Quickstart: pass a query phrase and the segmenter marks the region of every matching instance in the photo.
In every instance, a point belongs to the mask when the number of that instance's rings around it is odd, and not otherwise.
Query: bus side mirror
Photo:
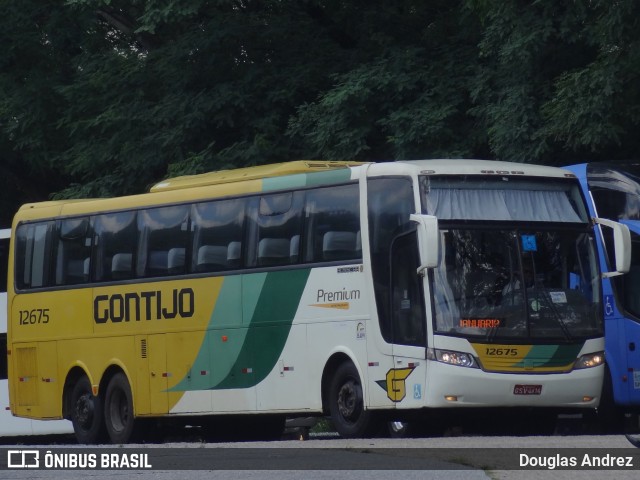
[[[616,272],[603,272],[603,278],[611,277],[623,274],[628,272],[630,268],[631,256],[631,242],[629,228],[625,225],[618,222],[600,218],[594,218],[594,222],[596,223],[613,229],[614,237],[615,264]]]
[[[439,239],[438,220],[435,216],[419,214],[411,214],[410,220],[417,223],[418,241],[418,246],[420,254],[420,266],[417,271],[420,274],[424,275],[424,271],[429,268],[435,268],[438,266],[439,254]]]

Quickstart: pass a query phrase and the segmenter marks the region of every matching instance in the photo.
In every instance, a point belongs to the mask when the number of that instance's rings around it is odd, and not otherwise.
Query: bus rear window
[[[16,252],[15,275],[16,286],[20,289],[29,288],[38,288],[48,286],[50,277],[51,251],[51,233],[53,229],[53,221],[19,225],[16,231]]]

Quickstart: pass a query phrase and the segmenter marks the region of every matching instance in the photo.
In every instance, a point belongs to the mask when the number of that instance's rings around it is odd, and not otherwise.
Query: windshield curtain
[[[430,191],[426,198],[428,212],[436,216],[440,219],[483,220],[505,221],[580,222],[580,218],[569,201],[565,192],[557,191],[496,190],[491,189],[479,190],[453,188],[447,189],[437,188]]]
[[[456,177],[434,177],[425,176],[421,177],[423,201],[423,213],[434,215],[440,220],[518,221],[554,222],[586,223],[588,218],[578,183],[573,181],[559,181],[555,179],[534,180],[530,179],[502,179],[502,177],[478,178]]]
[[[568,341],[602,335],[601,306],[597,267],[593,239],[590,234],[575,230],[543,231],[512,229],[495,230],[481,229],[457,229],[441,230],[442,257],[433,277],[433,297],[435,308],[435,329],[437,333],[493,339],[521,340],[546,338]]]

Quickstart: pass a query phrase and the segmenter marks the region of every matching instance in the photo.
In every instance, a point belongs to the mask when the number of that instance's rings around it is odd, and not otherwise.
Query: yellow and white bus
[[[15,216],[8,289],[9,330],[8,347],[11,409],[15,415],[33,418],[71,418],[79,442],[100,442],[105,431],[113,443],[129,442],[137,419],[160,417],[208,418],[212,415],[243,415],[281,431],[285,416],[329,414],[338,432],[344,437],[368,436],[381,420],[443,408],[488,407],[592,408],[598,405],[603,375],[603,333],[599,267],[593,239],[594,221],[588,216],[579,184],[570,172],[556,168],[499,162],[456,160],[428,160],[372,164],[302,161],[183,177],[158,183],[146,194],[110,199],[48,202],[24,205]],[[629,269],[629,231],[615,222],[605,222],[615,231],[617,271]]]

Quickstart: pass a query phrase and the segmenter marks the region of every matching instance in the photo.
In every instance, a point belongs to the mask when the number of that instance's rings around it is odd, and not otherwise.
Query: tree
[[[468,12],[462,10],[461,2],[433,1],[429,2],[371,2],[361,8],[369,12],[362,17],[374,19],[363,31],[376,31],[376,36],[364,35],[358,39],[360,62],[347,72],[334,75],[334,85],[328,90],[321,92],[314,102],[301,105],[290,122],[288,134],[300,140],[316,156],[332,158],[355,158],[367,160],[485,155],[481,137],[474,131],[473,118],[467,113],[471,107],[468,85],[472,79],[476,62],[479,30]]]
[[[564,3],[533,1],[490,2],[483,0],[471,0],[468,4],[478,16],[482,29],[478,70],[471,87],[474,104],[472,112],[479,122],[478,127],[487,133],[491,150],[496,157],[560,165],[578,161],[623,159],[637,156],[638,148],[638,83],[639,55],[637,46],[639,40],[638,17],[640,5],[631,0],[609,1],[577,1]]]

